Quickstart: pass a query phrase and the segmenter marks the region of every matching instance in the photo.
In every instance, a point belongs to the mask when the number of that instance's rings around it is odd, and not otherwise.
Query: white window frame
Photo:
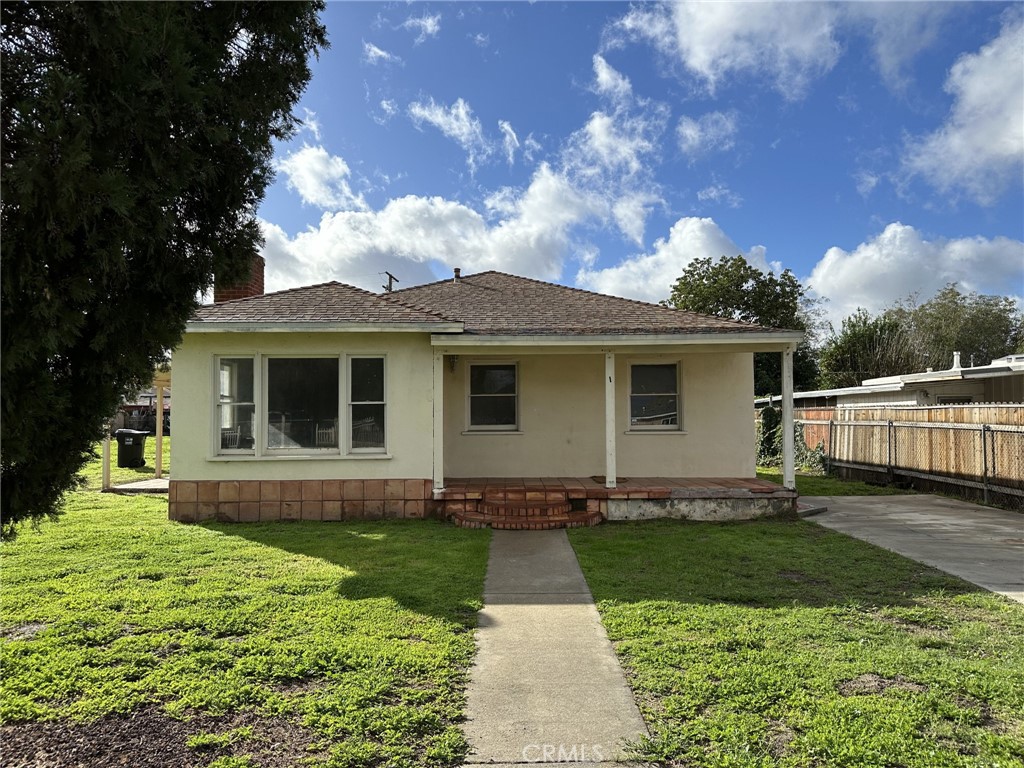
[[[259,356],[253,353],[216,354],[213,359],[212,371],[211,402],[212,407],[211,420],[212,427],[211,436],[212,455],[227,456],[256,456],[259,449],[259,436],[261,429],[260,409]],[[247,448],[227,449],[222,447],[221,416],[220,408],[221,402],[221,361],[227,359],[247,359],[252,361],[253,389],[253,437],[254,443],[253,448]]]
[[[682,360],[677,358],[640,358],[627,360],[626,416],[627,432],[653,433],[660,432],[684,432],[683,408],[684,402],[683,389]],[[632,388],[633,370],[634,366],[650,366],[653,365],[676,365],[676,380],[677,424],[669,424],[633,425],[632,420],[632,399],[634,395]]]
[[[467,361],[465,380],[466,397],[465,402],[465,417],[466,431],[474,433],[516,433],[520,431],[521,419],[520,405],[521,401],[520,367],[518,360],[481,358]],[[515,371],[515,423],[511,425],[472,425],[472,397],[487,397],[487,395],[473,395],[472,390],[472,370],[473,366],[512,366]]]
[[[310,455],[316,457],[335,455],[341,454],[342,441],[339,433],[337,447],[319,448],[314,447],[274,448],[269,447],[269,402],[266,396],[257,402],[258,410],[262,415],[260,432],[259,455],[271,457],[280,456]],[[269,392],[269,360],[274,359],[334,359],[338,367],[338,391],[336,395],[338,403],[338,426],[339,432],[343,427],[342,410],[342,388],[347,380],[341,366],[345,358],[342,354],[309,353],[305,354],[283,353],[261,355],[261,394]]]
[[[391,421],[389,417],[388,400],[389,384],[387,355],[383,353],[358,353],[345,355],[345,377],[343,385],[346,393],[346,410],[344,419],[339,418],[339,430],[344,428],[346,452],[350,454],[387,454],[388,450]],[[352,405],[384,405],[384,438],[382,447],[362,448],[356,448],[352,446]],[[360,401],[356,404],[352,399],[352,361],[358,359],[381,359],[383,364],[383,401]]]

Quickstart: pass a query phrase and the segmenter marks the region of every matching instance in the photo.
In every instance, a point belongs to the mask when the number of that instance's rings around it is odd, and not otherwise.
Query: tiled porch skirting
[[[257,522],[291,520],[335,521],[364,519],[437,517],[447,519],[459,513],[476,513],[482,500],[520,506],[520,502],[541,504],[569,500],[579,512],[600,513],[604,519],[619,520],[670,517],[699,520],[731,520],[794,514],[796,494],[765,481],[699,478],[678,479],[642,478],[626,482],[615,489],[608,489],[588,478],[485,479],[453,479],[446,481],[447,488],[435,499],[430,479],[380,480],[229,481],[169,481],[169,519],[189,523],[213,519],[229,522]]]
[[[432,500],[432,480],[417,479],[393,480],[211,481],[170,480],[169,485],[169,519],[182,522],[197,522],[214,519],[226,522],[257,522],[291,520],[334,521],[345,520],[393,518],[421,518],[437,514],[441,504]]]

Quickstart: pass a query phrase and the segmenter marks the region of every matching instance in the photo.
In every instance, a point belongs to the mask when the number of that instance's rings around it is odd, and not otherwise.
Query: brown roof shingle
[[[203,306],[198,309],[192,319],[195,323],[250,322],[299,323],[423,323],[438,324],[454,322],[433,311],[415,308],[399,302],[385,300],[383,296],[339,282],[330,282]]]
[[[737,333],[765,332],[775,330],[752,324],[688,312],[649,303],[601,294],[493,271],[398,290],[382,297],[389,301],[439,313],[463,321],[466,333],[486,335],[555,335]]]

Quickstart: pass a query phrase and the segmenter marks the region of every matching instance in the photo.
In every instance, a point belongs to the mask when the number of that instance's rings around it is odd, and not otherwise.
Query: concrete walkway
[[[544,762],[593,765],[621,759],[624,742],[646,735],[647,731],[603,627],[590,592],[564,530],[493,532],[478,639],[478,651],[468,690],[467,723],[463,727],[472,750],[466,764],[515,765]]]
[[[827,511],[811,516],[810,520],[950,573],[991,591],[999,593],[1019,602],[1024,602],[1024,514],[991,508],[944,497],[929,495],[904,495],[900,496],[827,497],[800,498],[802,502],[827,507]]]

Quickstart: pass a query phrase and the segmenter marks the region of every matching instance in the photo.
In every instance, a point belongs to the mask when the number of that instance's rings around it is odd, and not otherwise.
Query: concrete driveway
[[[1024,514],[995,509],[948,498],[930,495],[825,497],[801,497],[800,503],[827,507],[827,511],[812,515],[809,519],[820,524],[953,574],[984,588],[1024,603]]]

